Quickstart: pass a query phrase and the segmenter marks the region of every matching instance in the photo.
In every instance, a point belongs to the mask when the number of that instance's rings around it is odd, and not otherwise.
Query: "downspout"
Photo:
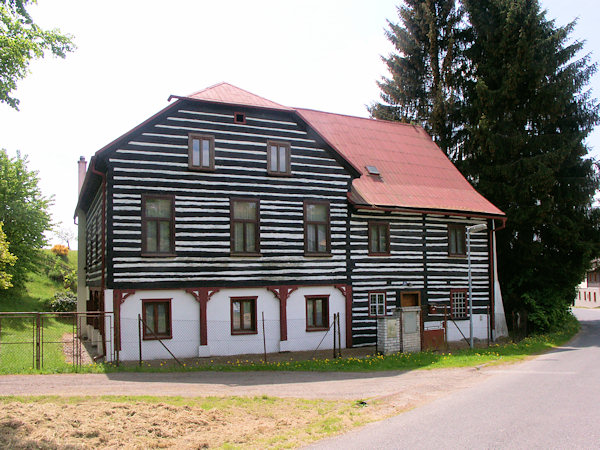
[[[95,159],[92,159],[90,170],[91,170],[93,174],[100,176],[102,180],[102,224],[101,228],[102,232],[101,241],[102,256],[101,263],[101,287],[103,291],[106,289],[105,282],[105,272],[106,264],[105,260],[106,250],[106,206],[106,174],[96,170],[95,165]]]

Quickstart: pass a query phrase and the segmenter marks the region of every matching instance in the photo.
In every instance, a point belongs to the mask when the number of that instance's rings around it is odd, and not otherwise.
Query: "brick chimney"
[[[78,162],[78,192],[79,194],[81,190],[83,185],[86,173],[86,169],[87,163],[84,156],[80,156],[80,158]]]

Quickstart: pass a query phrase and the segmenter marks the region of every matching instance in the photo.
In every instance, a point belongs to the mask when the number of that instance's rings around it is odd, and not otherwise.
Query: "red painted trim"
[[[305,295],[305,312],[306,328],[306,332],[323,331],[327,331],[329,328],[329,318],[330,304],[329,297],[331,297],[328,294],[324,295]],[[323,316],[326,322],[323,326],[314,326],[309,323],[308,306],[308,301],[312,299],[318,300],[321,299],[326,299],[324,311]]]
[[[233,116],[235,125],[236,124],[246,124],[246,114],[241,112],[234,112]],[[238,116],[242,115],[242,120],[237,120]]]
[[[207,303],[214,294],[220,291],[220,288],[189,288],[184,290],[186,292],[194,296],[194,297],[199,304],[200,337],[200,345],[203,346],[207,345]]]
[[[116,291],[121,293],[121,297],[119,300],[119,304],[121,304],[130,296],[134,294],[135,294],[135,290],[119,290],[121,291]]]
[[[346,348],[352,348],[352,286],[347,284],[346,289],[346,309],[345,313],[346,323]]]
[[[160,335],[155,331],[158,337],[156,337],[151,333],[147,333],[145,325],[143,328],[143,340],[171,339],[172,339],[173,330],[172,323],[172,299],[142,299],[142,317],[146,320],[146,309],[148,304],[165,303],[168,305],[168,335]],[[157,317],[158,316],[154,315],[155,322],[152,326],[157,326]]]
[[[347,296],[348,286],[346,285],[334,285],[334,288],[338,289],[345,297]]]
[[[291,294],[293,292],[298,289],[298,286],[289,286],[281,287],[267,286],[266,289],[272,292],[279,301],[280,307],[280,341],[287,341],[287,300]]]
[[[113,290],[113,303],[114,325],[115,343],[116,341],[117,350],[120,351],[121,349],[121,305],[125,300],[127,298],[135,293],[135,290]]]
[[[257,296],[244,296],[240,297],[230,297],[230,317],[231,335],[243,335],[258,334],[257,304]],[[253,328],[250,330],[238,329],[234,329],[233,310],[233,304],[237,301],[252,301],[252,322]],[[242,320],[243,312],[240,308],[240,326]]]

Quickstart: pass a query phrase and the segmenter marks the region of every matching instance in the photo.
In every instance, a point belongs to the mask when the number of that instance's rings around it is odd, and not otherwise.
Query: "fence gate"
[[[111,313],[96,312],[78,313],[14,312],[0,313],[0,373],[14,373],[41,369],[61,371],[68,370],[74,367],[76,371],[82,365],[101,360],[114,360],[112,340],[113,332],[113,318]]]

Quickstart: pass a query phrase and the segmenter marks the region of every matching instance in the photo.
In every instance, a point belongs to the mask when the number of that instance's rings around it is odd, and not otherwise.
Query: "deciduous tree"
[[[5,103],[18,110],[19,100],[12,96],[12,92],[16,89],[17,82],[27,76],[29,64],[32,59],[42,58],[47,51],[56,56],[65,57],[66,53],[74,49],[71,36],[63,34],[58,29],[44,30],[34,23],[26,8],[36,0],[0,0],[0,103]]]
[[[39,251],[46,243],[44,232],[51,229],[51,217],[48,209],[52,203],[52,199],[44,196],[39,187],[39,180],[37,172],[29,170],[27,158],[21,156],[18,152],[15,158],[10,158],[5,149],[0,151],[0,220],[4,225],[4,232],[9,243],[9,251],[18,258],[13,267],[6,267],[7,272],[13,277],[11,282],[16,286],[22,286],[26,280],[28,272],[37,270],[39,259]]]
[[[17,259],[14,255],[10,253],[9,248],[9,243],[6,238],[6,235],[3,231],[3,225],[0,221],[0,290],[5,290],[13,286],[11,282],[12,276],[6,269],[14,265]]]

